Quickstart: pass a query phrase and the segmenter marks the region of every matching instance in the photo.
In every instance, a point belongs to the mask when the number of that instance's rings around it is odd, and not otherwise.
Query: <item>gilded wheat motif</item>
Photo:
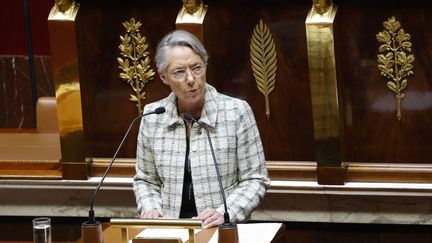
[[[269,97],[270,93],[274,90],[276,81],[277,62],[277,58],[275,44],[270,31],[268,27],[263,22],[261,18],[259,24],[257,24],[255,28],[251,39],[250,48],[250,59],[253,73],[257,86],[258,90],[264,95],[265,99],[266,115],[267,119],[271,118],[270,117],[270,110]]]

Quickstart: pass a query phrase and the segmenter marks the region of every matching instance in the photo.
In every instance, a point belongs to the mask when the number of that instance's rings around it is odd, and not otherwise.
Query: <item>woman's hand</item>
[[[203,228],[205,229],[217,226],[218,225],[223,223],[224,221],[224,215],[217,211],[217,210],[210,208],[206,208],[204,211],[199,214],[198,215],[196,218],[203,220]]]
[[[144,219],[155,219],[163,216],[162,212],[160,212],[160,211],[156,209],[151,209],[153,210],[145,211],[142,212],[140,217]]]

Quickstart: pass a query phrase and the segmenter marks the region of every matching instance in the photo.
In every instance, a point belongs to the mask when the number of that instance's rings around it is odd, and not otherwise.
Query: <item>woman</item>
[[[195,217],[203,220],[203,227],[208,228],[223,223],[224,206],[221,197],[216,172],[206,134],[199,124],[185,122],[182,115],[189,113],[209,130],[221,175],[231,222],[242,222],[247,220],[263,198],[270,181],[266,170],[263,150],[258,129],[250,106],[244,101],[218,93],[215,88],[205,82],[208,56],[206,51],[198,39],[188,32],[177,30],[165,36],[158,45],[155,59],[160,79],[171,88],[172,92],[168,97],[145,106],[144,113],[161,106],[166,107],[166,112],[158,116],[147,116],[142,119],[138,137],[136,173],[134,180],[134,190],[141,218],[156,218],[160,217],[177,218],[188,218]]]

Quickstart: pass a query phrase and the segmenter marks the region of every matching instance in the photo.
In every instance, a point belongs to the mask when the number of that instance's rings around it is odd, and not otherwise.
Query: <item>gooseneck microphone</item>
[[[218,165],[217,163],[215,154],[210,135],[209,131],[206,126],[199,121],[194,118],[190,113],[184,113],[184,119],[189,122],[195,122],[206,131],[207,137],[211,151],[212,156],[219,184],[220,189],[220,193],[224,204],[224,222],[218,226],[219,236],[218,242],[220,243],[224,242],[237,243],[238,241],[238,235],[237,226],[235,223],[231,223],[227,207],[227,204],[225,194],[223,187]]]
[[[116,158],[118,153],[122,147],[135,121],[145,116],[153,114],[161,114],[165,112],[166,111],[164,107],[159,107],[154,110],[150,112],[142,114],[132,120],[125,134],[109,164],[105,172],[100,181],[93,194],[93,196],[90,205],[88,221],[84,222],[82,226],[91,226],[100,225],[100,222],[96,221],[95,218],[95,214],[93,208],[97,193],[99,191],[102,184],[113,164]],[[95,239],[86,241],[85,234],[84,237],[84,243],[91,242],[97,242],[93,240]],[[91,236],[87,238],[95,238]]]

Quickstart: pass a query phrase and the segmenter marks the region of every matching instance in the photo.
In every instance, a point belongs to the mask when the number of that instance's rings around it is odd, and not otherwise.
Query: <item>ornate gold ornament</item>
[[[330,179],[324,175],[327,173],[325,168],[332,168],[331,171],[339,171],[343,174],[343,163],[341,157],[341,120],[338,93],[338,86],[335,50],[334,24],[339,6],[333,4],[331,0],[313,0],[313,4],[307,15],[305,22],[308,57],[309,82],[310,86],[311,103],[315,144],[315,151],[318,170],[318,174],[317,179],[319,184],[343,184],[343,176]]]
[[[183,4],[183,5],[178,14],[176,20],[176,24],[193,23],[198,24],[202,24],[204,20],[208,7],[207,5],[204,5],[202,0],[182,0]]]
[[[411,50],[412,44],[410,41],[411,37],[410,34],[406,33],[394,16],[393,16],[383,23],[385,30],[376,35],[377,40],[382,43],[379,47],[379,52],[383,54],[378,54],[378,68],[380,71],[382,76],[388,79],[387,87],[396,94],[397,104],[397,119],[401,121],[401,100],[406,96],[402,92],[407,86],[407,80],[406,78],[414,74],[412,70],[413,68],[413,63],[415,59],[413,54],[408,54]]]
[[[80,4],[75,2],[75,0],[55,0],[55,4],[53,8],[51,10],[48,19],[51,20],[69,20],[74,21],[77,15],[80,5]]]
[[[314,11],[320,15],[322,15],[328,11],[333,5],[332,0],[313,0],[313,5],[312,7]]]
[[[258,89],[265,97],[266,116],[268,120],[270,117],[270,113],[269,94],[273,91],[275,87],[277,66],[277,57],[276,53],[275,44],[270,31],[268,27],[263,22],[261,18],[259,24],[257,24],[255,28],[251,39],[250,48],[250,59],[254,77],[256,81]]]
[[[120,36],[121,43],[118,47],[121,53],[120,53],[123,58],[119,57],[117,59],[119,67],[122,71],[119,75],[120,78],[130,84],[135,94],[130,94],[129,100],[133,102],[137,102],[138,113],[142,114],[142,104],[141,100],[145,100],[145,93],[143,89],[146,83],[154,77],[155,73],[150,67],[150,61],[148,49],[148,45],[146,42],[146,37],[141,35],[139,29],[142,25],[140,21],[136,22],[134,18],[131,18],[129,22],[126,21],[122,23],[126,30],[126,34],[124,36]]]

